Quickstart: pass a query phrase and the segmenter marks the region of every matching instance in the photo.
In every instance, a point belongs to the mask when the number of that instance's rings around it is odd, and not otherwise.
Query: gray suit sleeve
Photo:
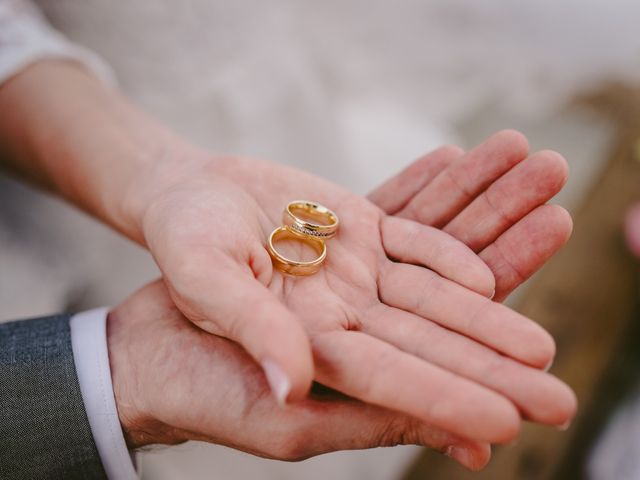
[[[107,479],[93,439],[84,406],[74,364],[69,323],[70,316],[61,315],[51,317],[0,324],[0,479]]]

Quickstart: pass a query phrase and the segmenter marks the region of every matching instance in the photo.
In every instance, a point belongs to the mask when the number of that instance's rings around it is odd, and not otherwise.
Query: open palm
[[[313,374],[313,362],[308,348],[310,339],[317,381],[364,401],[405,412],[430,424],[467,438],[491,442],[511,440],[518,431],[520,409],[531,420],[562,425],[572,416],[576,403],[570,390],[559,381],[539,370],[553,359],[553,340],[533,322],[483,296],[492,294],[493,280],[490,272],[466,246],[437,230],[411,221],[389,217],[371,203],[324,180],[290,168],[254,160],[236,158],[188,164],[155,199],[144,216],[143,227],[147,243],[162,270],[174,300],[181,311],[203,329],[239,341],[276,378],[276,393],[300,398],[307,390]],[[296,197],[317,201],[333,209],[341,217],[341,232],[329,243],[330,255],[318,274],[305,278],[286,277],[274,270],[264,244],[266,236],[279,224],[283,205]]]

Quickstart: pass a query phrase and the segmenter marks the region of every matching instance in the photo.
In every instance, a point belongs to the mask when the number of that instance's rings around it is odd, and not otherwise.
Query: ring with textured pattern
[[[323,239],[328,239],[336,235],[339,225],[339,220],[337,215],[332,211],[326,207],[315,202],[300,200],[289,202],[283,211],[283,223],[291,229],[302,235]]]

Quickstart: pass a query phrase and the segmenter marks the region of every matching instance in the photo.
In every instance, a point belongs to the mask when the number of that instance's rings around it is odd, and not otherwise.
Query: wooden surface
[[[577,393],[580,405],[578,416],[567,433],[551,428],[526,424],[516,445],[494,448],[493,459],[487,468],[479,473],[468,472],[442,456],[425,450],[404,476],[405,480],[475,479],[512,480],[583,478],[582,467],[591,443],[606,418],[606,414],[624,394],[625,387],[632,383],[640,369],[637,351],[640,344],[640,319],[636,318],[638,302],[638,266],[624,248],[621,228],[625,210],[633,201],[640,200],[640,92],[613,87],[601,94],[582,100],[619,125],[615,146],[601,175],[574,216],[575,226],[573,236],[569,243],[534,280],[516,309],[538,321],[554,335],[559,350],[552,372],[567,382]]]

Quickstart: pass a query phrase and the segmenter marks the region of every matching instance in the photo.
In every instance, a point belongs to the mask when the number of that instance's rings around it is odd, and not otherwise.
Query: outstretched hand
[[[161,268],[172,298],[180,310],[202,329],[240,342],[263,367],[277,397],[301,399],[314,380],[366,402],[400,411],[459,436],[485,442],[511,441],[519,429],[520,413],[535,421],[557,425],[565,424],[575,411],[575,397],[563,383],[541,371],[554,357],[553,339],[535,323],[488,298],[495,288],[492,274],[470,249],[437,229],[398,217],[390,217],[373,204],[329,182],[297,170],[257,160],[235,158],[215,159],[205,158],[150,173],[147,207],[141,214],[140,226],[146,243]],[[300,197],[325,204],[340,216],[342,228],[329,245],[329,256],[319,273],[311,277],[292,278],[275,271],[264,245],[266,236],[279,224],[282,208],[289,201]]]

